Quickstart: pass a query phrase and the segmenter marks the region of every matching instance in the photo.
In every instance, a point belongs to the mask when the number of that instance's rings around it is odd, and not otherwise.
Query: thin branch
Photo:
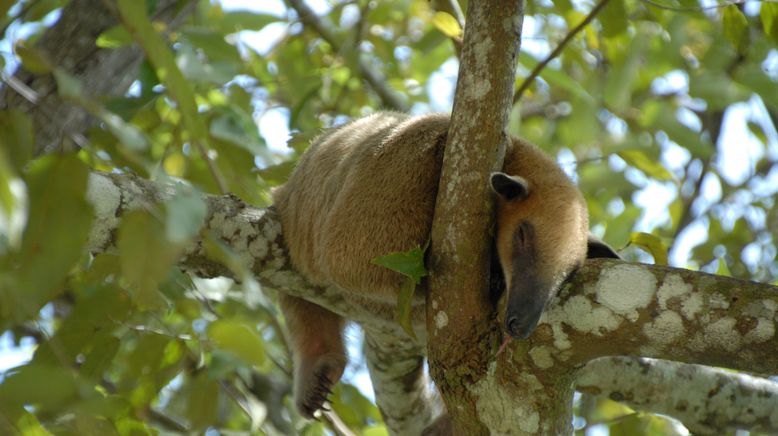
[[[385,107],[395,110],[404,112],[408,110],[408,106],[399,94],[394,90],[390,88],[380,73],[371,66],[366,59],[360,56],[357,50],[356,57],[359,73],[378,96]],[[334,31],[324,22],[307,6],[303,0],[287,0],[288,3],[297,13],[301,22],[319,34],[333,49],[336,53],[345,53],[344,47],[335,35]]]
[[[147,412],[148,416],[150,420],[156,423],[161,427],[167,430],[186,434],[192,431],[187,426],[177,420],[154,408],[149,408]]]
[[[600,0],[594,7],[581,23],[571,30],[550,54],[536,66],[522,83],[514,95],[513,100],[514,105],[518,102],[526,91],[540,74],[545,67],[555,58],[560,54],[565,47],[582,29],[586,27],[607,4],[609,0]]]
[[[740,0],[726,1],[709,6],[675,6],[667,5],[651,0],[639,0],[648,5],[659,9],[677,12],[698,12],[723,8],[732,5],[743,5],[750,2],[769,3],[775,2],[775,0]]]

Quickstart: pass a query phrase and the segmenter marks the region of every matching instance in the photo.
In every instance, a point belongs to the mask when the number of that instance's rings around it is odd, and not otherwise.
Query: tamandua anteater
[[[384,305],[396,302],[397,293],[404,279],[400,274],[371,263],[371,259],[394,252],[405,251],[428,241],[434,210],[450,116],[442,114],[415,116],[391,112],[379,112],[325,132],[316,139],[302,156],[286,184],[274,191],[274,204],[280,214],[284,234],[293,265],[312,283],[324,286],[336,285],[345,291]],[[491,186],[497,197],[496,216],[496,246],[507,289],[506,330],[512,337],[525,338],[533,331],[546,304],[569,275],[584,262],[588,251],[598,257],[618,257],[610,248],[588,236],[588,211],[582,195],[556,163],[535,146],[517,138],[510,138],[502,171],[490,175]],[[296,406],[304,416],[310,417],[322,406],[331,387],[340,379],[346,363],[343,336],[344,319],[326,309],[298,298],[280,295],[280,303],[287,323],[294,361],[294,393]]]

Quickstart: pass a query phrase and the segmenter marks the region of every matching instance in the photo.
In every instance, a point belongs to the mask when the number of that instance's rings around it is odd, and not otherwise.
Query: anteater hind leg
[[[280,295],[279,301],[286,320],[287,329],[294,360],[294,398],[297,409],[305,418],[312,418],[315,411],[322,408],[333,386],[341,378],[346,362],[346,355],[343,340],[344,320],[339,316],[319,306],[302,299],[284,295]]]

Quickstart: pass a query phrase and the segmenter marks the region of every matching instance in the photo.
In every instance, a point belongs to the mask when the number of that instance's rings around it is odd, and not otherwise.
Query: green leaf
[[[118,25],[107,30],[100,34],[96,40],[96,45],[101,48],[110,48],[108,49],[118,48],[130,45],[133,41],[132,37],[124,26]]]
[[[728,277],[732,277],[732,274],[730,270],[725,257],[720,257],[717,259],[718,265],[716,275],[724,276]]]
[[[204,123],[200,120],[193,90],[190,83],[185,78],[177,66],[173,55],[169,47],[152,25],[147,16],[146,2],[142,0],[118,0],[117,4],[123,23],[130,33],[143,49],[148,59],[155,69],[158,78],[166,86],[171,97],[177,102],[184,126],[186,127],[194,142],[198,143],[206,148],[209,143]]]
[[[34,140],[34,136],[32,123],[28,115],[19,110],[11,109],[12,110],[0,111],[0,149],[5,151],[12,167],[17,173],[21,173],[23,169],[33,155],[35,145]]]
[[[413,331],[411,317],[412,299],[416,287],[420,282],[422,277],[427,276],[428,272],[424,264],[425,253],[429,243],[428,241],[423,247],[417,246],[406,252],[397,252],[371,259],[371,263],[382,266],[405,276],[406,278],[398,294],[396,320],[401,326],[412,338],[416,338],[415,332]]]
[[[243,62],[236,46],[227,42],[224,35],[208,28],[200,27],[190,26],[181,30],[181,34],[195,46],[201,49],[210,61],[228,61],[238,63]]]
[[[61,68],[55,68],[53,73],[57,84],[59,94],[66,99],[80,106],[104,122],[113,135],[129,150],[125,155],[132,158],[135,152],[147,150],[148,146],[148,142],[143,132],[135,126],[126,122],[119,116],[106,110],[103,106],[91,99],[85,94],[83,85],[79,79],[71,75]]]
[[[232,352],[247,363],[257,366],[261,366],[265,364],[266,359],[264,351],[264,343],[254,328],[242,322],[234,320],[223,319],[212,322],[208,327],[208,335],[215,343],[218,348]]]
[[[760,12],[760,16],[765,34],[767,34],[772,39],[774,44],[778,44],[778,3],[765,1],[761,3]]]
[[[218,17],[213,18],[220,31],[226,33],[231,33],[236,31],[245,30],[259,31],[267,25],[276,22],[282,21],[282,18],[273,15],[248,12],[235,11],[226,13]]]
[[[722,15],[722,23],[724,36],[731,42],[734,47],[740,51],[745,49],[748,44],[748,22],[745,16],[736,5],[731,4],[723,8]]]
[[[611,243],[616,247],[624,247],[629,243],[631,235],[631,231],[634,227],[635,223],[642,213],[640,208],[628,203],[625,207],[624,211],[617,216],[608,219],[605,233],[603,239]]]
[[[219,115],[210,123],[209,132],[212,136],[235,145],[255,155],[265,155],[267,151],[264,140],[259,136],[257,126],[252,117],[241,110],[236,108],[220,108],[218,111]]]
[[[448,13],[439,11],[434,14],[431,20],[432,24],[442,33],[451,38],[459,38],[462,34],[462,29],[456,18]]]
[[[3,382],[0,386],[0,408],[4,409],[13,405],[34,405],[36,413],[59,409],[79,399],[77,395],[87,392],[79,389],[79,384],[72,371],[61,366],[28,364],[11,370],[5,374]]]
[[[63,69],[59,68],[56,68],[52,71],[57,84],[58,92],[63,98],[74,100],[80,100],[84,98],[84,89],[80,80]]]
[[[46,74],[52,71],[53,67],[46,54],[39,50],[34,48],[30,48],[23,45],[16,45],[15,51],[25,69],[36,74]]]
[[[641,232],[633,232],[630,237],[630,244],[635,245],[650,253],[654,258],[655,264],[660,265],[668,265],[668,248],[657,235]]]
[[[623,59],[614,60],[614,64],[608,71],[604,92],[604,100],[610,110],[619,113],[628,109],[632,101],[633,92],[640,75],[640,71],[643,66],[647,44],[650,37],[640,28],[638,28],[638,35],[632,39],[630,44]]]
[[[168,240],[176,244],[182,244],[188,241],[196,235],[203,226],[207,211],[206,205],[202,198],[201,193],[195,189],[179,184],[175,185],[176,193],[173,198],[165,202],[166,216],[166,236]]]
[[[159,284],[166,278],[180,251],[180,247],[167,239],[165,227],[160,220],[146,211],[138,210],[129,212],[125,215],[119,228],[117,246],[119,250],[122,274],[129,284],[129,289],[137,305],[142,309],[159,309],[164,307],[164,299],[158,290]]]
[[[186,414],[192,430],[200,430],[212,425],[216,422],[218,408],[219,392],[219,386],[216,380],[211,379],[207,371],[200,371],[194,375],[188,387]]]
[[[19,267],[16,272],[19,288],[15,291],[20,299],[22,314],[29,314],[37,309],[59,291],[58,287],[82,254],[82,248],[87,240],[93,214],[92,207],[85,199],[88,173],[87,167],[72,154],[47,156],[31,163],[27,176],[28,194],[30,203],[28,223],[23,235],[21,248],[18,257]]]
[[[674,180],[673,175],[657,161],[648,157],[644,151],[640,150],[625,150],[617,153],[617,155],[626,161],[630,165],[644,172],[648,176],[660,180]]]
[[[80,373],[87,377],[98,380],[101,378],[103,372],[109,368],[119,350],[120,344],[120,340],[112,335],[106,335],[94,341],[92,350],[86,354],[84,363],[80,368]]]
[[[427,276],[428,272],[424,264],[424,258],[428,243],[423,246],[417,246],[405,252],[396,252],[374,258],[370,262],[376,265],[382,266],[410,278],[413,284],[419,284],[422,277]]]
[[[580,99],[589,103],[593,103],[597,101],[582,85],[581,82],[576,80],[569,76],[566,72],[551,68],[544,68],[540,75],[545,80],[553,87],[564,89]],[[527,53],[521,51],[519,58],[522,65],[530,70],[536,66],[539,62]]]
[[[415,291],[416,285],[411,277],[406,277],[398,294],[397,301],[397,305],[395,319],[407,334],[414,339],[417,339],[412,324],[411,315],[413,295]]]
[[[625,2],[621,1],[612,1],[607,4],[600,13],[598,19],[602,26],[602,36],[609,38],[614,37],[625,33],[628,27],[628,23],[627,19],[628,15],[625,8]]]
[[[370,427],[363,429],[362,436],[388,436],[389,434],[387,429],[385,425],[375,425]]]
[[[274,184],[280,184],[286,181],[296,165],[296,163],[290,159],[279,164],[267,167],[260,170],[256,173],[265,181]]]
[[[0,223],[8,223],[16,211],[16,206],[18,201],[17,194],[13,192],[12,185],[19,181],[17,176],[11,166],[4,150],[0,147]],[[0,253],[4,252],[2,238],[14,239],[9,225],[0,226]]]
[[[17,2],[14,0],[0,0],[0,17],[5,17],[7,13],[11,6],[12,6]]]

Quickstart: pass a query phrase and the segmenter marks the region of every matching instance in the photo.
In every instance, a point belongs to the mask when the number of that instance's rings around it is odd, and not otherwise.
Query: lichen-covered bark
[[[368,369],[373,383],[376,396],[376,402],[388,428],[396,435],[420,434],[432,421],[442,413],[436,391],[431,387],[429,378],[424,373],[424,348],[417,343],[406,339],[398,338],[392,331],[380,330],[366,326],[365,331],[365,351]]]
[[[581,364],[600,356],[627,354],[733,368],[751,372],[774,374],[778,366],[778,343],[776,339],[778,304],[778,292],[768,292],[769,285],[674,268],[600,260],[591,262],[576,275],[568,291],[561,294],[558,302],[545,313],[537,331],[523,347],[527,347],[531,366],[543,370],[559,365],[568,366]]]
[[[445,152],[431,236],[430,287],[427,304],[430,371],[446,403],[457,433],[472,435],[490,433],[482,421],[476,398],[470,390],[486,375],[491,354],[499,338],[499,329],[493,319],[485,276],[488,269],[491,242],[489,236],[493,217],[488,186],[489,173],[501,167],[507,140],[506,129],[512,97],[523,15],[523,1],[468,1],[467,15],[460,68],[447,144]]]
[[[720,434],[725,430],[748,429],[761,433],[778,434],[778,383],[765,379],[704,366],[678,363],[638,357],[613,357],[593,360],[580,370],[577,380],[577,389],[586,393],[612,399],[639,410],[670,415],[682,421],[687,428],[695,434]]]
[[[139,48],[132,46],[116,49],[100,49],[94,44],[98,35],[119,23],[110,8],[110,3],[100,0],[71,0],[63,10],[59,21],[40,38],[36,45],[53,65],[63,68],[82,82],[89,84],[88,90],[93,96],[121,96],[137,76],[137,67],[142,54]],[[35,128],[36,154],[58,150],[62,145],[66,150],[80,145],[78,138],[94,120],[86,111],[63,101],[58,94],[54,78],[51,74],[37,75],[20,68],[14,78],[33,90],[38,101],[32,102],[8,86],[0,87],[0,109],[12,108],[23,111],[31,117]],[[158,0],[153,19],[166,23],[171,30],[177,28],[194,9],[195,1],[183,2],[177,0]]]
[[[478,420],[493,434],[566,434],[571,432],[571,401],[576,372],[583,364],[602,356],[630,354],[698,362],[758,373],[778,374],[778,345],[774,339],[778,321],[778,293],[773,286],[673,268],[601,260],[586,263],[543,317],[537,331],[528,341],[513,341],[503,354],[495,358],[490,343],[468,343],[457,337],[452,339],[468,353],[485,353],[489,360],[480,374],[471,367],[454,367],[443,375],[447,383],[467,388],[466,405],[474,409]],[[427,344],[424,322],[415,325],[419,341],[414,344],[392,319],[392,311],[376,313],[337,289],[312,286],[290,265],[275,210],[252,208],[233,196],[206,197],[208,212],[203,234],[214,236],[230,248],[242,266],[253,274],[261,285],[307,299],[363,325],[367,333],[367,356],[379,406],[386,414],[391,434],[415,434],[439,412],[433,403],[422,402],[431,395],[425,383],[410,383],[421,369],[421,357]],[[134,208],[149,208],[171,196],[176,190],[129,175],[92,173],[89,180],[88,198],[94,207],[96,216],[88,245],[92,252],[115,251],[115,235],[123,214]],[[722,422],[700,417],[700,425],[767,429],[766,415],[756,408],[749,412],[748,398],[763,395],[771,389],[754,391],[744,378],[730,377],[727,381],[731,399],[725,410],[741,407],[748,416]],[[229,269],[205,254],[202,240],[195,240],[187,248],[178,265],[196,276],[234,275]],[[627,400],[647,405],[656,402],[659,413],[674,413],[656,391],[638,391]],[[634,387],[628,375],[611,381],[610,393]],[[698,414],[714,417],[721,403],[706,402]],[[585,390],[596,384],[589,375],[577,384]],[[605,377],[617,374],[610,370],[601,370]],[[743,406],[736,400],[745,395]]]

